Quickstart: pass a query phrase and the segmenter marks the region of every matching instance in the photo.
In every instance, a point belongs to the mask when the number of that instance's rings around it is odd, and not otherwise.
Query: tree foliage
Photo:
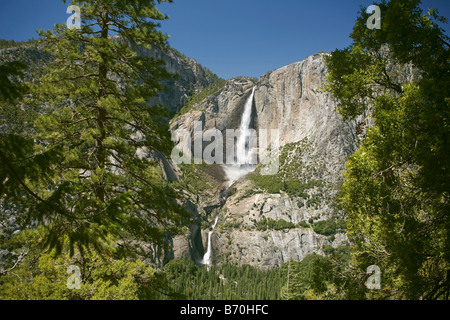
[[[103,252],[108,237],[114,236],[123,240],[143,240],[164,248],[168,245],[165,236],[178,231],[177,225],[187,216],[176,202],[177,195],[165,180],[156,160],[159,155],[169,153],[172,147],[167,122],[167,109],[162,106],[149,107],[147,101],[163,89],[159,82],[172,76],[165,70],[163,61],[136,54],[135,46],[148,49],[153,46],[165,49],[167,36],[158,30],[159,21],[168,18],[157,10],[154,1],[145,0],[135,1],[72,1],[81,8],[81,30],[69,29],[64,25],[56,25],[54,31],[40,31],[43,45],[54,58],[39,74],[38,80],[30,84],[30,95],[25,101],[27,106],[39,110],[39,115],[34,123],[35,155],[52,152],[58,155],[58,162],[48,166],[47,180],[30,183],[24,182],[36,201],[28,205],[29,220],[44,224],[48,232],[44,244],[61,252],[64,244],[60,235],[68,235],[69,252],[73,255],[76,249],[83,253],[84,249],[91,245],[99,252]]]
[[[22,94],[25,87],[23,83],[19,80],[23,77],[23,72],[27,67],[25,64],[19,61],[12,61],[0,65],[0,101],[7,101],[11,102],[20,97]]]
[[[277,173],[273,175],[262,175],[260,165],[254,172],[249,175],[249,179],[255,184],[255,187],[263,190],[269,193],[279,193],[284,192],[291,196],[299,197],[307,200],[310,196],[308,192],[312,189],[323,186],[323,182],[317,178],[317,169],[312,165],[305,165],[301,158],[303,154],[312,150],[310,144],[305,137],[302,141],[286,144],[281,148],[279,158],[279,169]],[[322,198],[320,194],[318,197]]]
[[[40,250],[39,244],[46,235],[42,227],[32,231],[28,230],[12,238],[8,244],[10,248],[27,246],[27,258],[15,268],[0,279],[0,300],[143,300],[177,298],[177,296],[171,289],[164,273],[158,272],[140,259],[132,259],[121,257],[118,250],[108,251],[101,255],[92,250],[82,256],[78,253],[71,256],[67,250],[57,255],[55,249],[45,253]],[[69,268],[71,266],[78,268],[80,284],[79,288],[70,286],[75,275]],[[64,241],[68,241],[68,237],[64,237]]]
[[[382,29],[372,31],[365,26],[369,15],[362,9],[351,35],[353,42],[348,48],[333,51],[327,59],[329,72],[327,88],[339,101],[339,112],[347,119],[360,121],[360,128],[361,146],[346,162],[345,182],[342,187],[340,201],[346,213],[348,235],[353,244],[354,260],[354,279],[361,276],[369,265],[377,264],[382,272],[382,297],[417,299],[437,299],[448,298],[450,290],[450,202],[450,147],[449,143],[450,89],[449,40],[441,26],[446,20],[433,9],[423,13],[420,1],[414,0],[403,1],[394,0],[378,3],[382,16]]]
[[[202,267],[195,264],[195,262],[189,259],[174,259],[167,264],[164,269],[167,274],[171,288],[185,299],[194,300],[275,300],[280,298],[281,289],[286,280],[286,269],[282,267],[271,270],[263,270],[247,265],[237,266],[239,265],[225,264],[217,267],[211,268]]]

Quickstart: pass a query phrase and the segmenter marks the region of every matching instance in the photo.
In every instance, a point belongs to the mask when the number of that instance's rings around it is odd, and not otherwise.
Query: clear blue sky
[[[349,36],[360,6],[367,7],[372,4],[373,0],[247,0],[174,0],[172,4],[166,3],[159,6],[160,10],[169,15],[170,19],[162,23],[162,31],[170,35],[170,45],[209,68],[220,76],[227,79],[237,75],[259,76],[268,71],[302,59],[321,50],[328,51],[348,46],[350,42]],[[68,4],[64,5],[61,0],[0,0],[0,38],[18,40],[37,38],[36,29],[52,29],[55,23],[64,23],[70,15],[66,13]],[[441,15],[450,18],[450,0],[423,0],[425,8],[431,6],[439,9]]]

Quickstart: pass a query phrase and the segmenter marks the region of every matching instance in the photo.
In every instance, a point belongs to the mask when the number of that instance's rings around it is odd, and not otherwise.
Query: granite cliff
[[[226,129],[237,129],[239,125],[245,102],[255,86],[251,125],[255,129],[279,129],[279,169],[277,174],[270,176],[262,176],[258,169],[228,187],[227,178],[221,164],[196,166],[197,178],[208,186],[203,189],[195,190],[191,195],[188,207],[197,218],[198,224],[193,225],[186,234],[173,239],[174,248],[172,258],[190,257],[199,261],[206,250],[208,233],[216,217],[218,221],[211,238],[213,264],[228,262],[253,265],[262,268],[272,268],[290,260],[299,261],[311,252],[322,253],[324,248],[344,244],[346,239],[341,217],[334,204],[334,198],[340,182],[345,158],[355,150],[358,140],[355,131],[355,123],[344,122],[336,110],[336,101],[322,91],[326,73],[323,54],[315,54],[303,60],[265,74],[257,82],[242,78],[228,80],[224,87],[195,105],[187,112],[171,120],[171,131],[184,130],[193,136],[195,123],[201,122],[204,131],[215,128],[226,135]],[[182,180],[186,165],[175,168]],[[186,148],[181,139],[175,139],[181,149]]]

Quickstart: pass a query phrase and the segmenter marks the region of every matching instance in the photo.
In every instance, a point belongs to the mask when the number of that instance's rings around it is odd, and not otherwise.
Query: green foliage
[[[307,208],[311,208],[318,209],[320,204],[321,204],[323,199],[323,195],[318,193],[315,194],[314,193],[311,197],[310,196],[306,202],[306,206]]]
[[[259,80],[260,79],[256,77],[242,76],[238,76],[233,78],[234,79],[243,80],[247,80],[252,82],[256,85]]]
[[[20,236],[14,238],[10,246],[18,245],[27,248],[27,254],[25,261],[4,276],[0,278],[0,300],[7,300],[138,300],[143,300],[167,298],[177,298],[175,294],[171,292],[164,274],[155,270],[138,259],[128,259],[118,256],[116,251],[109,251],[107,255],[102,257],[93,251],[81,255],[77,253],[71,255],[66,251],[57,256],[55,250],[43,254],[36,244],[41,241],[44,234],[37,230],[29,232],[22,232]],[[70,289],[67,284],[73,274],[66,271],[70,265],[79,267],[81,284],[79,289]]]
[[[316,233],[324,235],[329,236],[335,235],[337,232],[341,232],[346,229],[345,228],[345,224],[346,224],[344,219],[335,219],[331,218],[331,219],[324,220],[316,222],[311,226]]]
[[[263,270],[246,265],[240,266],[228,264],[210,268],[197,266],[192,259],[172,260],[165,265],[162,271],[157,271],[137,258],[124,258],[119,244],[101,256],[92,249],[81,255],[78,251],[71,255],[65,250],[57,256],[55,250],[42,253],[39,244],[45,235],[42,227],[32,231],[24,231],[20,235],[12,237],[7,244],[11,250],[18,252],[26,248],[26,259],[10,272],[0,278],[0,299],[31,300],[121,300],[176,299],[199,300],[261,300],[330,298],[326,290],[332,287],[341,285],[340,279],[335,276],[331,269],[336,271],[347,264],[349,255],[347,247],[325,248],[326,256],[310,255],[300,262],[290,262],[270,270]],[[80,268],[81,289],[69,289],[67,285],[69,278],[73,275],[66,270],[71,264]]]
[[[282,299],[291,300],[306,300],[341,299],[342,296],[337,295],[341,287],[345,285],[345,280],[339,276],[348,266],[350,259],[349,247],[343,246],[335,248],[327,248],[325,257],[314,253],[307,256],[300,262],[291,262],[285,263],[283,267],[288,268],[289,274],[289,280],[282,289]]]
[[[310,228],[310,224],[309,224],[305,221],[300,221],[298,224],[299,227],[304,228]]]
[[[19,61],[13,61],[11,62],[7,62],[0,65],[0,101],[7,101],[11,102],[21,96],[26,88],[20,81],[21,78],[23,78],[23,72],[27,67],[25,64]]]
[[[326,291],[328,286],[327,285],[332,279],[333,275],[331,272],[331,264],[328,258],[315,254],[311,254],[304,258],[301,263],[296,263],[292,266],[292,261],[288,264],[290,274],[289,281],[284,288],[282,298],[288,300],[297,300],[314,299],[315,297],[308,296],[308,291],[309,289],[318,293],[322,293]]]
[[[6,229],[10,227],[7,222],[13,217],[16,225],[27,226],[32,220],[30,212],[35,204],[40,203],[41,199],[34,189],[34,185],[47,183],[51,180],[50,167],[61,161],[62,149],[55,147],[36,154],[34,150],[35,143],[31,134],[33,132],[32,125],[36,115],[32,109],[26,110],[19,105],[20,98],[28,92],[28,87],[23,82],[24,73],[27,67],[24,63],[17,61],[11,61],[0,65],[0,126],[1,130],[0,139],[0,178],[2,182],[0,186],[0,219],[6,223],[1,227]]]
[[[282,180],[281,175],[262,175],[257,173],[251,175],[250,178],[255,184],[259,188],[263,189],[269,193],[279,193],[283,191],[292,196],[295,196],[303,198],[308,198],[309,196],[306,192],[307,190],[321,185],[321,181],[309,181],[305,183],[298,180]]]
[[[345,230],[346,223],[344,219],[337,219],[331,218],[326,220],[320,221],[314,223],[310,222],[311,225],[304,221],[302,221],[297,224],[281,219],[276,220],[269,218],[264,217],[256,222],[255,225],[256,229],[260,231],[273,230],[281,230],[297,228],[308,228],[312,227],[315,232],[322,235],[329,236],[333,236],[339,232],[344,232]]]
[[[307,151],[309,147],[306,139],[302,141],[285,145],[281,150],[279,158],[279,164],[280,168],[276,175],[264,175],[260,174],[261,167],[259,167],[249,176],[250,180],[255,184],[257,188],[263,189],[269,193],[279,193],[283,191],[292,196],[295,196],[306,199],[310,196],[306,191],[315,187],[320,187],[323,183],[319,180],[312,180],[306,181],[306,176],[301,175],[306,171],[313,171],[304,165],[300,159],[303,152]]]
[[[0,39],[0,49],[12,48],[21,47],[32,44],[35,44],[37,41],[38,40],[32,39],[24,41],[18,41],[12,40]]]
[[[261,231],[270,230],[276,230],[291,229],[297,227],[294,223],[287,221],[283,219],[273,220],[275,219],[269,218],[264,217],[256,223],[256,226],[257,230]]]
[[[208,165],[204,164],[179,164],[178,166],[182,172],[182,176],[179,182],[172,183],[173,188],[189,191],[190,193],[195,195],[200,194],[212,188],[211,183],[204,177],[207,177],[206,173],[202,170]]]
[[[33,181],[20,177],[21,192],[31,194],[34,201],[23,208],[31,222],[46,226],[47,234],[43,245],[60,252],[66,244],[71,255],[77,250],[82,254],[90,246],[100,253],[105,251],[110,237],[123,240],[143,240],[167,249],[166,236],[180,231],[183,219],[188,219],[188,215],[175,201],[178,195],[165,180],[155,158],[161,153],[168,155],[172,146],[167,120],[168,110],[162,106],[148,107],[147,101],[162,89],[160,81],[171,77],[160,60],[137,55],[135,48],[166,47],[167,36],[158,30],[158,22],[167,18],[150,2],[142,0],[119,4],[111,0],[93,1],[71,1],[82,8],[82,25],[80,30],[70,30],[64,24],[56,25],[53,31],[41,31],[42,43],[48,52],[54,59],[36,73],[36,81],[29,84],[31,94],[23,101],[26,107],[37,111],[39,115],[34,122],[33,137],[35,144],[30,157],[47,161],[47,172],[43,177]],[[61,234],[66,234],[70,239],[66,242],[62,241]],[[139,155],[139,151],[148,154],[150,159]],[[53,159],[46,160],[49,154],[54,154]]]
[[[361,145],[346,163],[345,179],[340,196],[340,202],[346,214],[348,236],[353,244],[354,260],[352,278],[359,279],[369,265],[376,264],[382,271],[382,290],[366,297],[404,299],[448,299],[450,290],[449,280],[450,270],[449,221],[450,203],[450,150],[448,146],[450,122],[450,98],[449,39],[440,25],[447,21],[432,8],[425,14],[420,7],[420,1],[412,0],[405,1],[393,0],[378,3],[383,14],[381,30],[370,30],[364,25],[369,15],[362,10],[351,35],[353,42],[347,49],[334,51],[326,60],[329,71],[327,89],[340,101],[339,112],[347,119],[370,115],[371,119],[370,127],[363,132]],[[347,287],[347,293],[354,294],[351,287]]]
[[[186,300],[275,300],[280,298],[281,289],[286,280],[285,270],[280,268],[264,271],[247,265],[241,266],[226,264],[216,268],[198,267],[192,260],[188,259],[178,260],[176,259],[169,262],[164,269],[170,280],[173,290],[183,295]]]

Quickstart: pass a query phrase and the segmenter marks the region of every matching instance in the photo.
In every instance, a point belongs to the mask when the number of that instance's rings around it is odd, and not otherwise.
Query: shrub
[[[275,219],[263,217],[263,219],[262,219],[256,223],[256,226],[257,230],[261,231],[270,230],[276,230],[291,229],[297,227],[291,222],[287,221],[283,219],[273,220]]]
[[[345,229],[345,220],[341,219],[329,219],[327,220],[319,221],[313,224],[313,229],[316,233],[327,236],[334,236],[337,232]]]
[[[302,221],[298,223],[298,227],[299,226],[303,228],[309,228],[311,227],[310,224],[309,225],[306,221]]]

